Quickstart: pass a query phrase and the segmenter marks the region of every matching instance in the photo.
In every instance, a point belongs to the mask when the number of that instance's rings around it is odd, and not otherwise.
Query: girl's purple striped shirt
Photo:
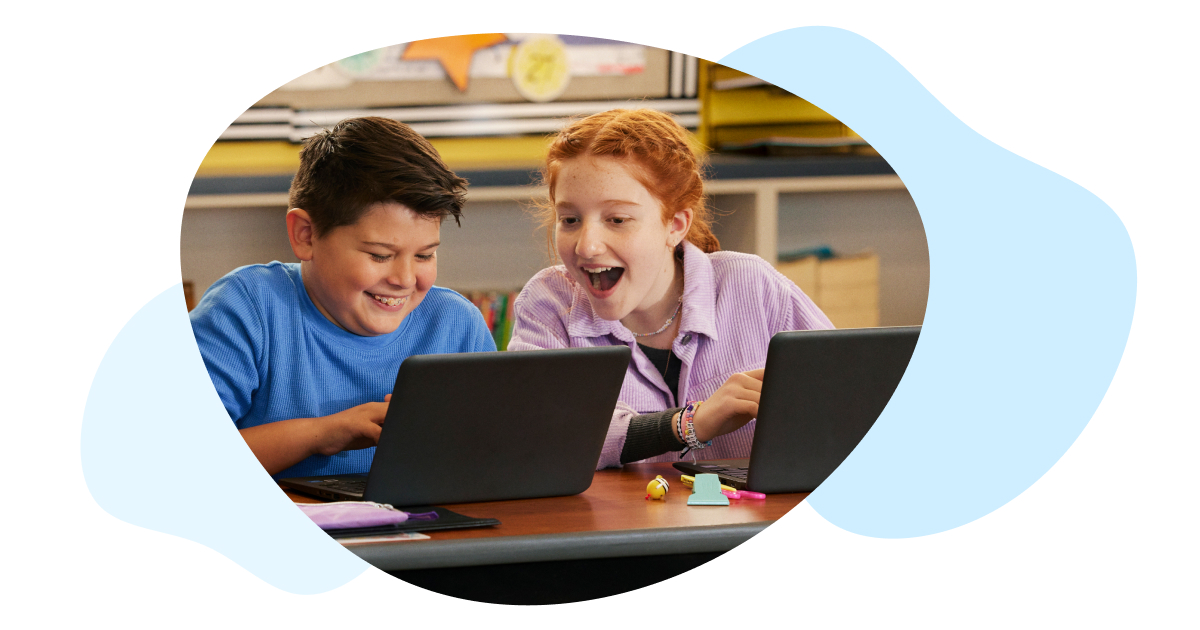
[[[514,303],[515,324],[508,350],[521,350],[628,345],[633,353],[597,468],[618,467],[630,419],[635,415],[662,411],[711,396],[731,374],[764,367],[770,338],[779,331],[829,329],[834,326],[806,294],[763,259],[753,255],[721,251],[707,255],[686,240],[683,247],[684,288],[680,327],[671,349],[681,363],[678,398],[670,391],[661,374],[637,346],[636,339],[620,322],[597,318],[585,290],[568,277],[562,265],[542,270],[528,282]],[[697,454],[705,459],[749,457],[755,420],[738,430],[716,438],[711,446]],[[678,461],[678,453],[667,453],[644,461],[651,462]]]

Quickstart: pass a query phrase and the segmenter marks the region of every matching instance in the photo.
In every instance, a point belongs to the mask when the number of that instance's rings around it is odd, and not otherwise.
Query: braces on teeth
[[[388,298],[376,295],[372,295],[373,298],[380,302],[390,306],[394,306],[403,304],[407,301],[407,297],[395,298]]]

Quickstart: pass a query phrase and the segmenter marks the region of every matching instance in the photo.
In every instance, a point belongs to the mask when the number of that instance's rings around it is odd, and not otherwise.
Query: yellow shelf
[[[802,98],[736,70],[701,59],[699,70],[699,93],[701,116],[699,135],[706,145],[714,148],[771,137],[824,138],[859,138],[855,133],[830,114]],[[845,149],[831,148],[824,152],[839,152]],[[728,89],[715,89],[724,85]]]
[[[819,122],[816,123],[768,124],[720,127],[712,128],[710,141],[715,147],[724,148],[730,144],[743,143],[770,137],[825,138],[841,138],[858,139],[858,135],[840,122]]]
[[[541,166],[544,162],[550,139],[548,136],[524,136],[481,138],[435,138],[429,139],[451,170],[467,169],[510,168],[536,168]]]
[[[838,123],[837,119],[810,103],[781,89],[770,86],[763,86],[726,90],[709,90],[707,101],[702,104],[708,124],[716,126],[803,123]]]
[[[255,142],[216,142],[209,151],[197,171],[197,176],[263,175],[293,173],[299,168],[299,146],[285,141],[257,141]]]
[[[515,136],[488,138],[440,138],[429,140],[452,170],[501,168],[535,168],[542,165],[548,144],[548,136]],[[293,173],[298,169],[300,145],[284,141],[255,141],[251,142],[218,142],[213,145],[197,171],[197,176],[206,177],[283,174]]]

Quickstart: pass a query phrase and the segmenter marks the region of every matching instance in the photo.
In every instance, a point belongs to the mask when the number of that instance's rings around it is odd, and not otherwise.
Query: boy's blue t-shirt
[[[299,263],[274,263],[237,268],[212,285],[189,316],[199,348],[220,399],[239,430],[280,420],[327,416],[366,402],[381,402],[392,390],[400,363],[409,355],[493,351],[497,348],[479,310],[457,292],[434,286],[395,332],[377,337],[361,337],[337,327],[320,313],[303,288]],[[368,472],[375,447],[341,452],[333,456],[314,455],[275,475],[275,479],[300,476]]]

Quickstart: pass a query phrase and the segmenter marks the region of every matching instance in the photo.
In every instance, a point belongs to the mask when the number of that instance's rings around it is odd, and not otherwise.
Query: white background
[[[857,2],[843,8],[799,2],[588,3],[572,10],[559,3],[360,3],[278,3],[262,10],[243,2],[47,5],[46,9],[6,9],[2,155],[5,186],[2,262],[4,476],[10,489],[3,514],[2,615],[31,626],[118,622],[123,626],[332,624],[558,626],[740,623],[899,626],[1195,625],[1196,564],[1196,406],[1195,199],[1185,192],[1196,176],[1196,22],[1179,4],[1160,2],[1136,10],[1118,3],[1006,2],[978,7],[958,2]],[[427,593],[372,570],[330,594],[302,597],[280,592],[201,544],[121,523],[100,510],[87,492],[79,465],[79,430],[88,387],[104,352],[121,327],[143,304],[178,281],[179,225],[188,186],[207,149],[227,124],[265,93],[308,70],[353,53],[413,39],[476,32],[562,32],[639,42],[715,60],[770,32],[806,25],[838,26],[867,37],[897,59],[957,116],[990,140],[1089,189],[1118,213],[1133,239],[1138,265],[1138,301],[1129,344],[1109,393],[1080,439],[1053,469],[1022,496],[985,518],[944,534],[902,541],[868,539],[838,531],[805,507],[709,567],[751,571],[750,597],[730,602],[691,589],[686,575],[648,590],[586,604],[528,609],[471,604]]]

